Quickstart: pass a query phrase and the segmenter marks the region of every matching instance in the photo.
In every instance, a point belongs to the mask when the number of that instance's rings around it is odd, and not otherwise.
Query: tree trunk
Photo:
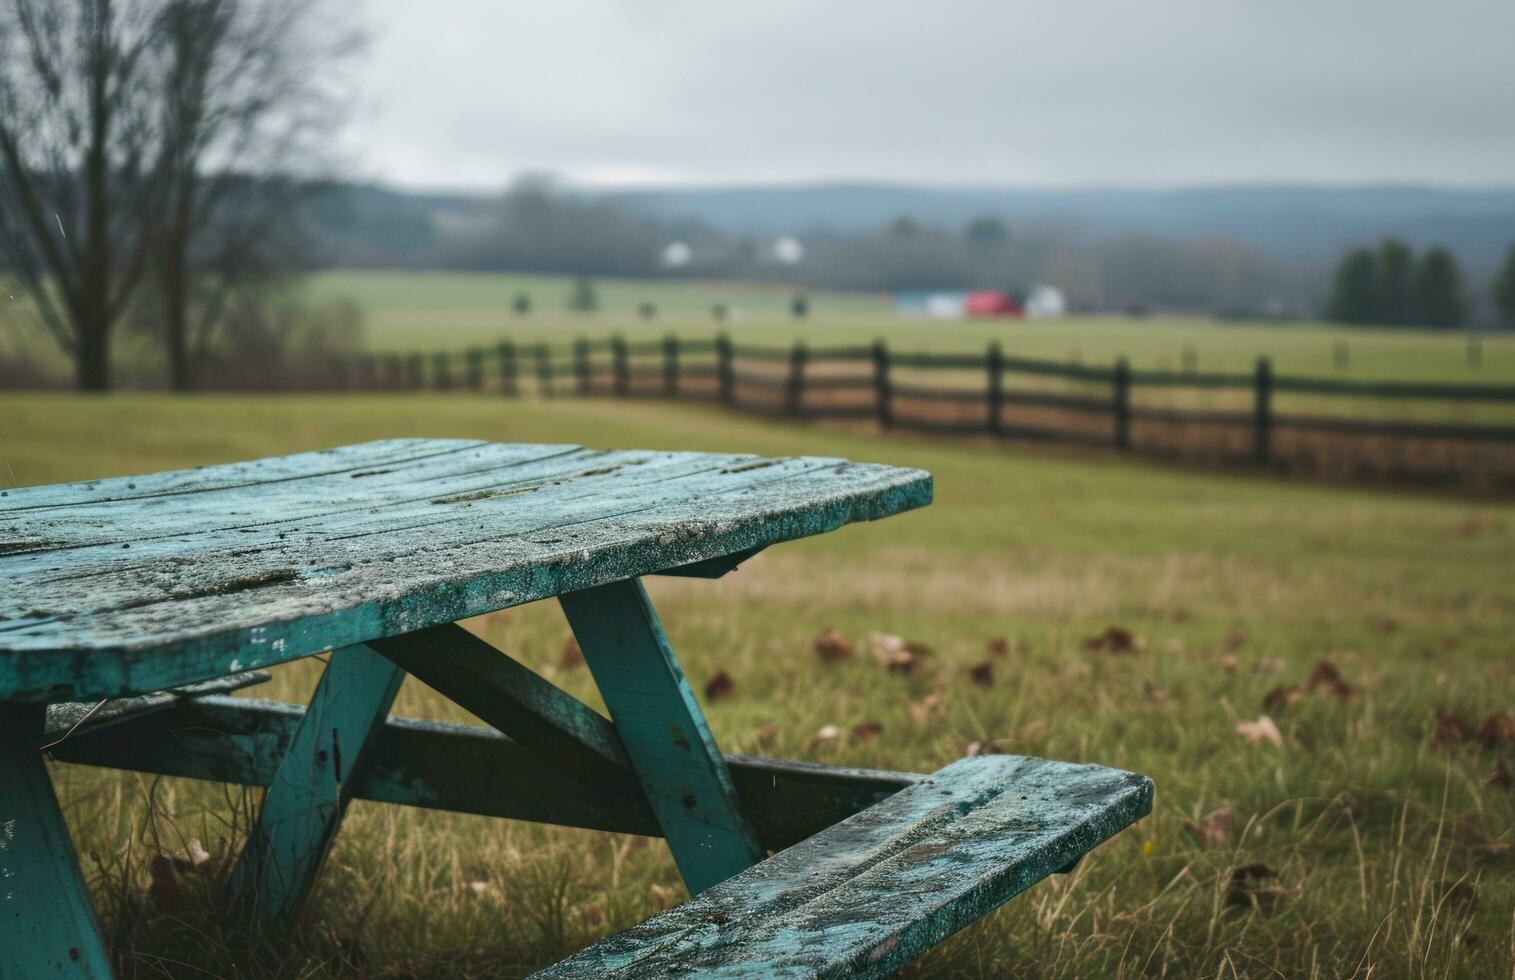
[[[77,387],[80,391],[103,392],[109,390],[109,331],[100,322],[86,326],[82,324],[78,333],[75,357]]]
[[[177,392],[191,391],[195,386],[189,350],[188,329],[188,297],[181,250],[171,245],[166,248],[162,259],[161,298],[169,366],[170,388]]]

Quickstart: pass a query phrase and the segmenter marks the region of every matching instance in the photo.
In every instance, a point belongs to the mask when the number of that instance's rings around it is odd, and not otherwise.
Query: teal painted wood
[[[147,477],[9,491],[0,514],[0,696],[18,700],[81,700],[146,693],[456,620],[554,595],[741,553],[930,503],[932,482],[925,472],[820,458],[767,459],[719,454],[590,451],[575,447],[412,440]]]
[[[101,702],[63,702],[47,706],[43,745],[80,731],[98,729],[148,712],[165,710],[181,699],[227,693],[266,682],[272,676],[262,671],[250,671],[149,695]]]
[[[534,976],[556,980],[690,976],[787,978],[884,976],[1151,811],[1152,783],[1136,773],[1012,756],[984,756],[964,760],[715,887],[695,899],[603,941]]]
[[[505,736],[484,727],[396,719],[387,722],[377,737],[362,770],[346,783],[355,799],[623,833],[661,836],[658,822],[644,797],[628,800],[604,789],[561,778],[560,767]],[[104,732],[88,726],[52,751],[61,761],[254,786],[268,786],[295,737],[305,710],[300,706],[256,699],[213,697],[178,702],[165,711],[126,719]],[[911,773],[842,768],[790,761],[729,756],[725,760],[743,810],[766,850],[785,848],[923,779]]]
[[[112,974],[109,952],[101,937],[71,843],[40,750],[44,712],[41,705],[0,704],[0,978],[66,977],[83,978],[109,978]]]
[[[764,859],[765,852],[741,810],[730,776],[641,582],[635,579],[558,597],[656,816],[684,881],[694,895]]]
[[[734,570],[763,549],[755,548],[732,554],[663,570],[657,574],[667,576],[712,579],[720,578]]]
[[[641,798],[641,789],[615,727],[600,714],[497,649],[453,623],[391,638],[372,641],[369,646],[450,700],[553,764],[563,776],[631,798]]]
[[[351,797],[350,779],[361,770],[375,737],[382,728],[405,673],[401,669],[364,646],[352,646],[333,651],[311,703],[273,776],[255,828],[235,867],[230,885],[233,903],[264,923],[292,919],[312,886]]]

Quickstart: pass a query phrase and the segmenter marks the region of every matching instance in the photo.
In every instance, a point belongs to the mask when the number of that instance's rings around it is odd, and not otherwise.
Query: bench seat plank
[[[884,976],[1044,877],[1064,867],[1151,810],[1152,783],[1143,776],[1114,769],[1013,756],[983,756],[963,760],[706,891],[697,898],[598,943],[534,976],[556,980],[682,976],[791,978]]]
[[[479,443],[456,440],[403,440],[172,474],[9,491],[0,507],[0,697],[16,700],[85,700],[145,693],[457,620],[543,598],[739,554],[930,503],[931,477],[922,471],[811,457],[768,459],[746,455],[636,451],[596,452],[573,446]]]

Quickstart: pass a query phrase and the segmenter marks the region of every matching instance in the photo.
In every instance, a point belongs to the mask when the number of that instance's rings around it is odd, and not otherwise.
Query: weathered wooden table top
[[[408,439],[143,476],[8,490],[0,494],[0,698],[20,700],[110,697],[147,692],[452,621],[555,595],[731,555],[924,505],[932,498],[931,477],[923,471],[812,457],[779,458],[699,453],[590,450],[575,446]]]

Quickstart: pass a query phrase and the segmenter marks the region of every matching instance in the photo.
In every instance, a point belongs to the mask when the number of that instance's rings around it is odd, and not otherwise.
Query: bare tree
[[[312,185],[293,177],[311,175],[316,164],[330,156],[325,147],[345,101],[341,86],[343,64],[361,45],[361,36],[340,24],[332,6],[319,0],[164,0],[158,22],[165,54],[162,120],[167,200],[157,232],[156,285],[172,388],[190,389],[220,326],[231,292],[256,286],[290,268],[293,210]]]
[[[162,198],[161,144],[154,99],[149,84],[156,24],[145,5],[101,0],[0,0],[0,159],[3,187],[0,199],[0,235],[15,270],[36,305],[43,324],[74,360],[79,388],[104,391],[109,385],[109,338],[147,267],[151,220]]]

